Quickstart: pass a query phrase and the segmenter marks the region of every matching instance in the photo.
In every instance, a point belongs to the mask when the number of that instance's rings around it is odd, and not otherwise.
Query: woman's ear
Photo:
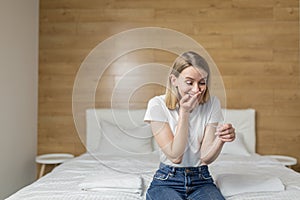
[[[177,87],[178,86],[177,82],[177,78],[174,74],[170,74],[169,79],[170,77],[170,83],[173,85],[171,86]]]

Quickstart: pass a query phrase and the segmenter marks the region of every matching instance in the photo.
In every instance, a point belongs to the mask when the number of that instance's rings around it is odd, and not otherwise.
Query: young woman
[[[198,199],[204,200],[207,199],[218,200],[224,198],[216,186],[209,172],[207,165],[211,163],[216,159],[220,152],[224,143],[233,141],[235,138],[235,131],[231,124],[226,124],[218,125],[223,119],[220,102],[217,98],[209,95],[208,85],[210,76],[209,66],[203,57],[194,52],[186,52],[179,56],[174,62],[167,87],[166,94],[152,98],[149,102],[144,120],[150,123],[154,137],[160,149],[160,165],[154,176],[146,195],[147,200],[168,200],[187,199],[191,200]]]

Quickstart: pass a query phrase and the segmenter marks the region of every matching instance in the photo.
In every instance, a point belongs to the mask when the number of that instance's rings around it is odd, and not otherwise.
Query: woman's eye
[[[206,82],[200,82],[199,85],[202,86],[206,85]]]
[[[186,81],[187,86],[188,85],[192,85],[193,84],[192,81]]]

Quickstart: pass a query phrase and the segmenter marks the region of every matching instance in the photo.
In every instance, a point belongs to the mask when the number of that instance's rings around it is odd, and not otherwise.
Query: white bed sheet
[[[101,158],[101,163],[88,153],[82,155],[55,168],[53,171],[32,184],[22,189],[6,200],[41,200],[39,199],[48,200],[86,200],[84,199],[93,200],[95,199],[100,200],[104,199],[115,200],[128,200],[145,199],[145,192],[152,179],[153,174],[157,168],[159,160],[157,154],[139,155],[129,157],[117,157],[98,155],[97,158]],[[228,173],[261,174],[275,176],[279,177],[282,182],[286,187],[286,191],[274,192],[245,193],[226,198],[230,200],[242,199],[247,200],[277,199],[284,200],[298,200],[300,196],[300,174],[290,169],[283,166],[278,162],[270,158],[257,155],[248,156],[226,155],[222,155],[209,167],[214,178],[217,179],[219,174]],[[98,192],[86,191],[81,190],[80,185],[87,175],[94,173],[100,170],[112,170],[104,165],[123,171],[129,171],[142,174],[144,188],[142,196],[129,193],[105,191]]]
[[[22,189],[7,199],[8,200],[48,200],[86,200],[84,199],[93,200],[95,199],[100,200],[137,200],[144,199],[146,188],[150,182],[159,162],[158,154],[156,153],[144,155],[137,155],[129,157],[113,157],[109,155],[102,155],[96,154],[96,158],[88,153],[85,154],[66,162],[57,167],[50,173],[46,175],[32,184]],[[142,173],[143,185],[144,186],[142,196],[137,194],[116,191],[112,192],[111,190],[98,192],[81,190],[80,185],[88,175],[102,171],[110,171],[112,168],[116,170],[137,173]]]
[[[256,154],[252,154],[251,156],[227,155],[221,155],[214,163],[210,165],[210,170],[215,180],[218,180],[218,175],[225,174],[239,174],[252,175],[266,177],[266,176],[279,178],[285,187],[285,191],[269,192],[265,192],[245,193],[232,196],[225,198],[231,200],[264,200],[268,199],[277,200],[295,200],[300,199],[300,174],[282,165],[281,163],[274,159]]]

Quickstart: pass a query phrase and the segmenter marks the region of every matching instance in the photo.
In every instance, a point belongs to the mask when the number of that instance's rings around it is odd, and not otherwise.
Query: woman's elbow
[[[170,159],[171,162],[175,164],[180,164],[182,161],[182,157],[177,157],[179,158],[174,158]]]
[[[207,160],[202,158],[201,158],[200,159],[202,165],[207,165],[211,163]]]
[[[204,156],[206,157],[200,157],[200,160],[202,164],[208,165],[212,163],[216,158],[217,157],[210,157]]]

